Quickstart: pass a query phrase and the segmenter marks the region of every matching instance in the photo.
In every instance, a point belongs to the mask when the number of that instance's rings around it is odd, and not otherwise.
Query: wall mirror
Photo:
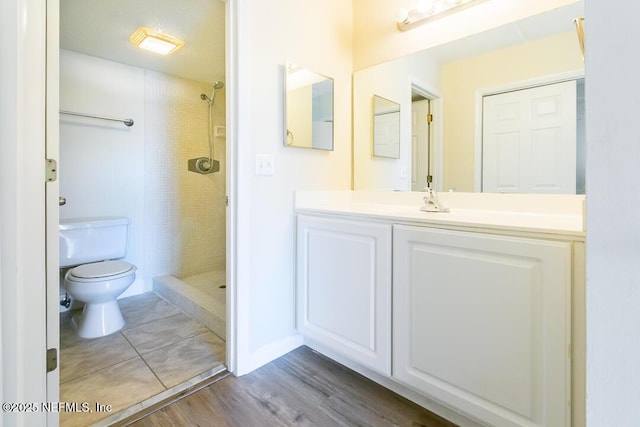
[[[411,190],[415,173],[421,160],[415,156],[415,123],[423,122],[422,116],[415,114],[416,88],[430,101],[433,120],[429,136],[432,143],[428,158],[436,190],[482,191],[482,113],[484,90],[489,89],[508,91],[541,83],[546,78],[556,78],[576,81],[576,109],[581,103],[583,108],[576,113],[575,122],[577,138],[575,155],[570,160],[576,170],[576,193],[584,192],[580,187],[584,182],[584,106],[583,89],[584,65],[580,51],[573,18],[584,15],[584,3],[580,1],[484,32],[357,71],[353,77],[353,117],[354,189]],[[381,95],[400,104],[399,121],[399,157],[392,160],[371,156],[371,140],[375,138],[371,124],[371,100],[374,95]],[[550,163],[539,162],[548,177],[547,168]],[[512,167],[513,177],[518,175],[517,167]]]
[[[319,74],[289,61],[285,67],[285,105],[284,142],[286,146],[327,150],[333,150],[334,92],[334,86],[333,79]]]
[[[372,98],[373,145],[372,152],[374,156],[393,158],[400,158],[400,104],[374,94]]]

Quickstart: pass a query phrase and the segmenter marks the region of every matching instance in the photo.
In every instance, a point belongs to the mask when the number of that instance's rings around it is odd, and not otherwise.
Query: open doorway
[[[183,27],[200,28],[198,38],[204,31],[205,42],[196,51],[208,51],[207,58],[197,57],[198,67],[186,66],[199,74],[185,75],[180,71],[185,55],[159,57],[136,50],[128,41],[129,34],[109,38],[104,34],[124,28],[132,32],[145,21],[144,5],[116,2],[62,0],[60,7],[60,109],[100,117],[133,118],[133,127],[93,117],[60,115],[59,186],[67,204],[60,207],[60,218],[68,221],[80,217],[119,216],[129,220],[126,256],[122,259],[137,267],[136,279],[120,297],[119,304],[127,324],[123,329],[101,338],[81,338],[71,324],[81,305],[61,287],[60,300],[65,302],[60,317],[60,401],[93,401],[109,406],[109,411],[92,411],[90,419],[81,419],[78,413],[69,413],[64,425],[84,425],[106,418],[139,411],[142,402],[155,402],[223,372],[226,355],[226,184],[228,173],[225,126],[226,121],[225,64],[225,2],[200,2],[208,10],[172,9],[173,3],[154,4],[154,17],[162,16],[164,29]],[[211,174],[189,171],[189,160],[200,158],[219,162],[219,169]],[[103,41],[125,40],[116,48],[101,45],[86,33],[104,26]],[[182,48],[186,54],[198,44],[195,38]],[[203,28],[215,29],[215,34],[208,34]],[[210,59],[216,68],[207,68]]]

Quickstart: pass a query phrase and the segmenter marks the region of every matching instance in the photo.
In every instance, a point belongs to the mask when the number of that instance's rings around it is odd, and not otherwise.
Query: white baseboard
[[[285,337],[277,341],[273,342],[261,347],[249,355],[239,360],[236,372],[233,373],[238,376],[247,374],[265,365],[299,347],[304,344],[302,336],[297,334]]]

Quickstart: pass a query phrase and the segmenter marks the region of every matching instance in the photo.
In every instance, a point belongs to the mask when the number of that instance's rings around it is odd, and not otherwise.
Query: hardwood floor
[[[136,427],[149,427],[173,425],[190,426],[243,426],[405,426],[451,427],[455,425],[420,407],[387,389],[305,347],[302,347],[247,375],[240,377],[229,376],[213,384],[134,423]]]

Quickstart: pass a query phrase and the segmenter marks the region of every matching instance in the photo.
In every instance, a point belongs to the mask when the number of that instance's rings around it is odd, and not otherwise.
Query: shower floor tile
[[[226,352],[224,341],[177,308],[151,291],[145,294],[123,299],[119,301],[127,326],[122,330],[109,336],[95,339],[78,338],[69,321],[74,312],[60,313],[60,401],[81,403],[88,402],[91,411],[61,412],[60,423],[61,427],[86,426],[136,404],[214,368],[224,362]],[[110,412],[94,410],[96,402],[105,405],[113,405]]]

